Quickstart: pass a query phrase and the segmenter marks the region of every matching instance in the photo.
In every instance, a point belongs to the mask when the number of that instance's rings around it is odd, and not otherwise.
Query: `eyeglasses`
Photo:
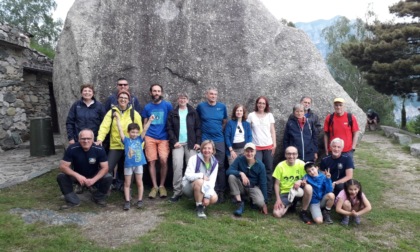
[[[92,138],[80,138],[80,141],[88,141],[92,140]]]
[[[126,97],[119,97],[119,99],[124,100],[128,100],[130,98]]]
[[[290,156],[294,156],[299,154],[297,153],[286,153],[286,155]]]
[[[242,130],[238,125],[237,128],[239,131],[239,133],[242,133]]]
[[[128,84],[118,84],[118,86],[128,86]]]

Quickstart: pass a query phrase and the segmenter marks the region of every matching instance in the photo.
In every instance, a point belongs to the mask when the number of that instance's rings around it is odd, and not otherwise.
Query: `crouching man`
[[[60,162],[59,168],[62,173],[58,174],[57,179],[60,189],[65,198],[66,204],[59,209],[65,209],[81,205],[80,204],[80,200],[73,190],[73,184],[76,183],[83,187],[92,188],[90,187],[95,186],[97,190],[92,194],[92,201],[98,205],[103,207],[106,206],[106,200],[107,192],[112,182],[112,176],[108,172],[108,163],[106,153],[102,146],[93,145],[94,137],[92,130],[88,129],[83,129],[79,134],[79,141],[76,143],[69,146],[66,151],[63,158]]]
[[[234,216],[241,216],[244,211],[244,203],[241,198],[241,194],[247,194],[251,199],[253,204],[259,207],[263,214],[267,214],[267,180],[265,166],[260,160],[255,159],[256,151],[256,146],[252,143],[247,143],[244,147],[244,155],[237,158],[235,160],[226,172],[231,193],[236,198],[237,204],[237,208],[234,212]]]

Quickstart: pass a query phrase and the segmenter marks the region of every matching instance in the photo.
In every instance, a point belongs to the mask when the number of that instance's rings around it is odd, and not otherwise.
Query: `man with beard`
[[[152,101],[145,106],[141,114],[144,119],[144,126],[146,124],[151,115],[154,115],[154,119],[147,132],[145,138],[145,152],[147,159],[149,162],[149,171],[153,186],[149,194],[149,198],[154,199],[159,191],[160,198],[163,198],[167,196],[167,192],[164,186],[167,174],[167,161],[169,153],[169,142],[166,127],[167,118],[169,113],[173,108],[171,104],[163,99],[163,87],[159,84],[152,84],[150,88],[150,93]],[[156,173],[156,162],[159,158],[160,164],[160,183],[158,188]]]
[[[135,110],[140,114],[141,114],[142,110],[142,108],[138,100],[129,90],[129,86],[128,81],[124,78],[119,78],[117,81],[117,92],[114,93],[110,95],[104,104],[105,112],[107,112],[111,109],[112,105],[118,105],[117,95],[120,91],[124,90],[128,92],[130,92],[131,98],[131,99],[128,104],[128,105],[132,105]]]

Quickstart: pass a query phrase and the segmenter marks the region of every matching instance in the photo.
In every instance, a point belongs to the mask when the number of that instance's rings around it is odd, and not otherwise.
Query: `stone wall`
[[[0,148],[6,150],[15,148],[24,141],[29,139],[30,118],[39,117],[51,116],[50,89],[50,85],[52,88],[52,61],[42,54],[29,48],[29,37],[18,30],[8,25],[0,24],[0,123]]]

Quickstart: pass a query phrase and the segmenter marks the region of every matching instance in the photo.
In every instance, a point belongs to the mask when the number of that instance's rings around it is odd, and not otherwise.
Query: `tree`
[[[342,46],[343,55],[362,72],[367,83],[383,94],[394,95],[405,97],[410,93],[417,92],[420,84],[420,25],[416,20],[420,14],[420,1],[408,0],[404,2],[402,1],[390,7],[390,12],[400,17],[412,17],[411,23],[398,23],[390,22],[382,23],[377,20],[372,24],[365,27],[372,35],[367,37],[362,41],[351,42]],[[403,123],[402,128],[406,127]],[[406,121],[402,118],[402,122]]]
[[[351,62],[344,57],[341,48],[344,43],[352,43],[361,41],[368,36],[369,32],[365,27],[365,23],[360,19],[356,19],[355,21],[351,21],[345,17],[339,17],[332,25],[323,29],[321,36],[327,41],[330,51],[330,52],[327,56],[327,64],[331,74],[335,80],[339,83],[355,102],[364,110],[372,109],[381,115],[381,121],[387,124],[393,124],[393,104],[392,99],[388,96],[380,94],[371,87],[367,83],[359,69],[351,64]]]
[[[61,30],[63,22],[60,20],[55,21],[52,16],[53,11],[56,9],[57,5],[54,0],[0,0],[0,23],[8,23],[18,28],[23,31],[31,34],[34,36],[30,41],[45,47],[54,48]]]

